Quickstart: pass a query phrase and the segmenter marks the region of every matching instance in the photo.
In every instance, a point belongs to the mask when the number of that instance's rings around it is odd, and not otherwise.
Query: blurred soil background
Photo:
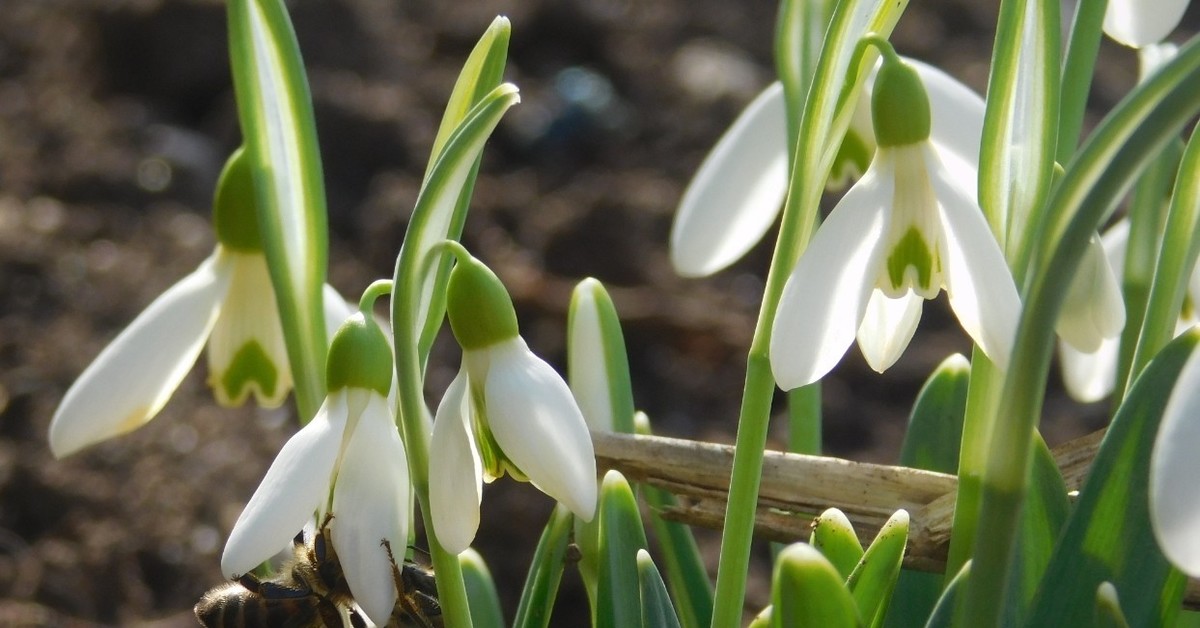
[[[63,392],[105,344],[156,296],[191,270],[213,249],[209,212],[215,176],[239,139],[228,65],[223,4],[218,0],[4,0],[0,28],[0,626],[194,626],[191,608],[204,591],[222,582],[218,561],[225,537],[277,450],[297,427],[290,410],[219,409],[205,387],[203,359],[158,418],[144,428],[61,461],[52,459],[45,440],[50,418]],[[771,80],[774,3],[766,0],[551,0],[444,2],[405,0],[297,0],[289,3],[311,81],[327,186],[331,233],[330,282],[352,299],[375,278],[390,276],[445,100],[464,58],[494,16],[504,13],[514,24],[507,78],[521,87],[523,101],[504,120],[487,149],[463,241],[498,272],[516,298],[524,334],[535,351],[561,367],[569,293],[577,280],[593,275],[607,284],[625,325],[637,402],[661,434],[732,443],[747,350],[770,251],[763,244],[735,267],[707,280],[680,280],[670,267],[665,247],[674,209],[689,176],[740,108]],[[827,452],[856,460],[895,462],[909,408],[923,379],[948,354],[970,348],[942,299],[926,309],[923,326],[902,360],[882,377],[871,372],[854,348],[825,384]],[[912,3],[893,38],[901,52],[938,63],[981,93],[986,85],[995,3],[938,0]],[[505,479],[486,489],[478,548],[489,562],[510,618],[550,501],[534,489]],[[1052,445],[1100,426],[1104,407],[1073,405],[1054,393],[1043,429]],[[1107,44],[1093,96],[1099,111],[1108,109],[1134,81],[1134,56]],[[582,625],[587,604],[576,579],[568,575],[554,625]],[[443,345],[432,360],[428,396],[434,404],[458,366],[457,350]],[[765,605],[766,547],[757,551],[749,607]],[[700,540],[715,572],[718,536],[701,530]],[[774,422],[772,445],[783,444],[782,420]]]

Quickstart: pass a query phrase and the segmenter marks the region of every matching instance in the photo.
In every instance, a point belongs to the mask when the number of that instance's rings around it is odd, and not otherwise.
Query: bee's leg
[[[311,589],[303,583],[289,584],[282,584],[267,580],[260,580],[250,572],[236,578],[237,582],[249,591],[253,593],[268,599],[280,599],[303,598],[312,594]]]

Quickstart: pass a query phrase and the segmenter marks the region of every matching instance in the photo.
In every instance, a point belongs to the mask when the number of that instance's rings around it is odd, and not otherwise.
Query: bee
[[[248,573],[207,592],[193,609],[200,623],[209,628],[364,628],[368,625],[354,601],[332,543],[327,517],[324,524],[313,535],[311,542],[305,542],[303,531],[293,541],[293,557],[272,577],[265,580]],[[393,576],[398,592],[397,602],[386,628],[443,628],[434,575],[428,568],[407,560],[398,565],[393,559]],[[385,541],[383,547],[392,559],[391,549]]]

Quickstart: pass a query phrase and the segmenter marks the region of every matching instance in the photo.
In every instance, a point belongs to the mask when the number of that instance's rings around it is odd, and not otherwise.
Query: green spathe
[[[239,147],[228,159],[219,178],[214,199],[213,222],[218,241],[228,249],[240,252],[262,252],[263,248],[255,206],[256,194],[250,160],[246,156],[244,147]]]
[[[461,253],[455,266],[450,275],[447,291],[447,312],[454,336],[464,350],[482,349],[518,336],[518,326],[514,307],[510,296],[497,276],[484,264],[469,254]]]
[[[348,387],[370,389],[386,397],[389,393],[392,374],[392,355],[385,334],[373,320],[358,312],[344,323],[335,334],[329,350],[326,373],[328,390],[332,392]]]
[[[916,70],[911,66],[898,59],[890,59],[886,54],[876,78],[872,98],[872,116],[878,146],[885,147],[910,145],[929,139],[931,131],[930,105],[927,93]]]

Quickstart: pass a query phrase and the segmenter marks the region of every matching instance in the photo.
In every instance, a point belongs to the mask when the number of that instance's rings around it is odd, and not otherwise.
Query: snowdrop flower
[[[745,110],[721,138],[699,168],[682,197],[670,237],[670,257],[677,272],[684,277],[704,277],[723,269],[741,258],[765,235],[780,211],[787,191],[788,170],[786,115],[782,86],[777,82],[767,87]],[[984,114],[984,101],[967,87],[935,67],[906,57],[934,96],[930,102],[935,141],[950,149],[942,154],[947,166],[966,173],[969,168],[972,186],[977,168]],[[866,171],[877,145],[870,113],[870,97],[875,83],[868,77],[827,183],[827,189],[840,189]]]
[[[392,575],[393,564],[383,543],[401,553],[408,542],[410,487],[406,454],[387,399],[392,378],[392,352],[379,325],[360,311],[349,318],[336,333],[330,348],[327,371],[328,396],[313,419],[284,445],[236,522],[228,540],[221,561],[224,573],[233,577],[244,574],[277,553],[315,514],[319,522],[332,513],[328,526],[351,592],[367,616],[377,625],[385,625],[391,615],[397,595]]]
[[[478,527],[482,484],[508,473],[528,482],[565,505],[583,520],[590,520],[595,512],[597,488],[594,452],[587,426],[567,384],[548,364],[533,354],[519,335],[512,300],[490,269],[458,247],[458,262],[451,273],[447,291],[447,310],[452,330],[463,351],[463,366],[448,388],[436,412],[430,446],[430,507],[433,529],[440,544],[450,552],[461,553],[470,545]]]
[[[975,101],[958,101],[962,94],[940,90],[940,84],[929,83],[927,93],[920,74],[887,48],[872,93],[872,112],[878,147],[867,173],[849,190],[817,232],[786,282],[774,325],[769,357],[778,383],[786,390],[816,381],[834,367],[855,335],[870,366],[881,372],[895,362],[912,337],[919,320],[923,300],[933,298],[944,288],[961,325],[995,364],[1006,367],[1020,311],[1019,297],[1003,256],[975,199],[973,158],[956,153],[954,145],[941,141],[945,132],[951,137],[978,129],[969,118]],[[940,127],[931,124],[931,110],[943,112]]]
[[[163,293],[106,347],[67,391],[52,420],[48,437],[55,457],[63,457],[95,443],[131,431],[152,419],[163,407],[208,344],[209,383],[219,403],[229,406],[241,405],[252,393],[259,404],[270,408],[282,404],[292,385],[285,344],[253,207],[246,203],[255,196],[249,166],[240,150],[231,157],[219,181],[214,206],[214,224],[218,242],[213,253],[197,269]],[[326,320],[335,324],[349,315],[349,305],[328,285],[324,291]]]
[[[1139,48],[1160,42],[1178,26],[1189,4],[1189,0],[1109,0],[1103,24],[1103,31],[1119,43],[1130,47]]]
[[[1124,306],[1120,286],[1129,234],[1129,220],[1125,217],[1112,225],[1100,238],[1101,252],[1105,261],[1096,260],[1096,244],[1091,245],[1069,290],[1063,313],[1058,323],[1060,360],[1065,388],[1074,399],[1087,403],[1098,401],[1110,395],[1114,389],[1120,341],[1119,334],[1124,324]],[[1200,303],[1200,272],[1193,271],[1188,284],[1186,300],[1175,327],[1175,335],[1181,334],[1199,321],[1194,304]],[[1081,308],[1073,305],[1087,301],[1092,303]],[[1074,331],[1065,333],[1064,327],[1071,327]],[[1106,333],[1100,332],[1101,328],[1108,328]],[[1108,268],[1101,268],[1103,262]]]

